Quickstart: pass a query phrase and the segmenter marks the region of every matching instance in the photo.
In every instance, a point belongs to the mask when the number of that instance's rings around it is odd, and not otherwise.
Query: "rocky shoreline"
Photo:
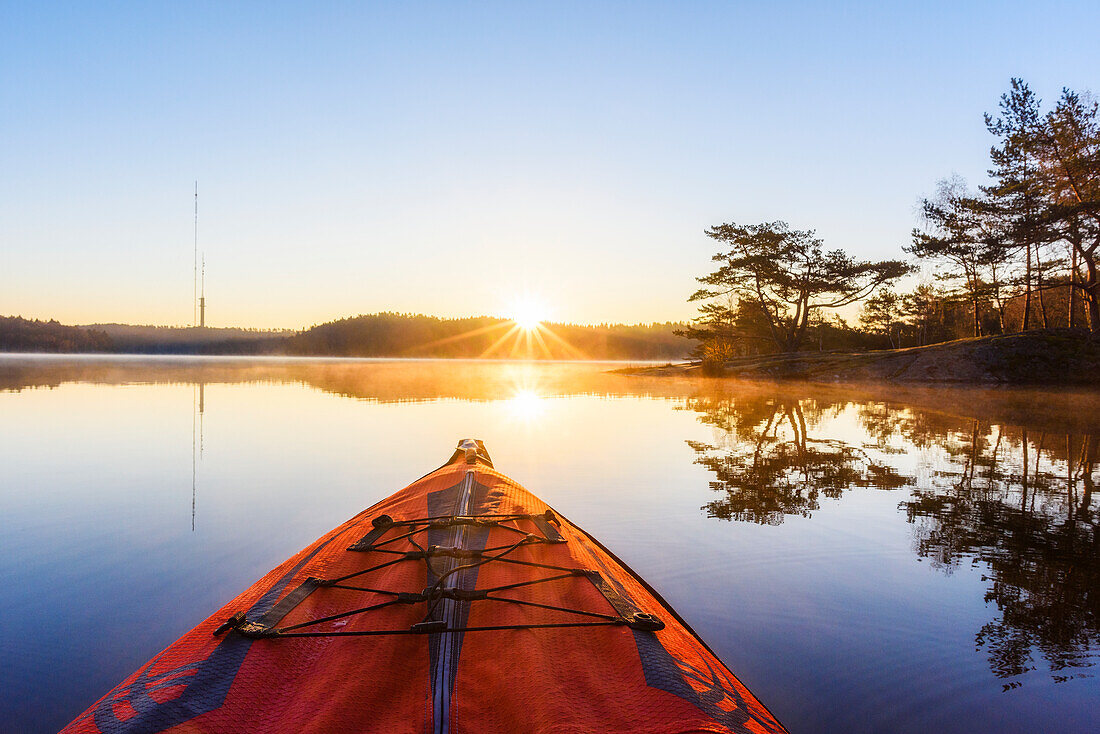
[[[652,376],[693,376],[775,381],[804,381],[818,383],[882,383],[998,385],[1077,385],[1100,386],[1100,338],[1083,331],[1059,330],[1039,330],[1020,333],[958,340],[921,347],[854,353],[831,353],[809,352],[753,356],[732,360],[705,374],[699,362],[626,370],[622,372]]]

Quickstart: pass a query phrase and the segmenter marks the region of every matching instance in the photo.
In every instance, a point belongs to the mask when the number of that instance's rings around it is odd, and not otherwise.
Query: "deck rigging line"
[[[376,517],[374,530],[347,550],[358,552],[373,552],[397,556],[388,561],[332,579],[308,578],[259,620],[248,621],[241,612],[233,616],[214,632],[219,635],[230,629],[250,638],[317,637],[337,637],[472,632],[478,631],[624,625],[635,629],[655,631],[665,626],[659,619],[640,610],[606,581],[599,571],[514,559],[507,556],[523,547],[565,542],[551,523],[555,518],[551,511],[537,515],[524,514],[475,516],[455,515],[395,521],[387,516]],[[487,626],[455,626],[446,606],[450,602],[469,602],[491,601],[517,604],[600,620]],[[586,577],[612,606],[614,614],[539,603],[498,593],[539,584],[564,580],[575,577]],[[317,588],[373,593],[393,597],[387,601],[284,627],[275,625]],[[422,620],[406,629],[298,631],[305,628],[397,605],[398,604],[427,604]],[[475,525],[499,527],[516,532],[521,537],[511,545],[475,550],[461,549],[461,538],[452,536],[457,541],[455,547],[423,546],[415,538],[431,528],[450,528],[456,531]],[[546,576],[484,589],[466,590],[445,584],[448,578],[493,562],[519,565],[554,572]],[[411,559],[425,562],[429,577],[437,580],[420,592],[399,591],[346,584],[351,580]],[[416,550],[400,551],[384,547],[400,540],[407,540]],[[517,525],[526,519],[544,532],[540,535],[526,532]],[[407,529],[394,537],[382,540],[387,531]],[[473,559],[470,563],[451,565],[457,559]],[[443,562],[444,568],[438,568],[434,562]]]
[[[566,542],[555,525],[558,520],[551,509],[539,514],[470,515],[476,471],[471,467],[464,475],[454,514],[395,520],[386,514],[372,519],[372,530],[347,548],[349,552],[381,555],[389,560],[330,579],[308,577],[257,620],[248,620],[244,612],[235,613],[213,632],[216,636],[231,630],[251,639],[366,637],[394,635],[430,634],[433,734],[450,734],[451,696],[463,633],[515,630],[622,626],[652,632],[665,627],[659,618],[642,611],[596,570],[568,567],[511,557],[520,549]],[[560,582],[584,576],[600,593],[614,612],[579,609],[518,598],[514,595],[535,585]],[[277,625],[312,593],[321,588],[381,595],[383,601],[288,625]],[[472,602],[496,602],[545,610],[569,616],[565,620],[520,624],[470,626],[466,624]],[[422,619],[406,628],[338,630],[322,626],[395,606],[424,604]],[[383,569],[409,561],[424,563],[428,585],[420,591],[402,591],[376,588],[367,581],[356,581]],[[490,563],[516,565],[548,573],[542,576],[482,589],[476,588],[477,570]],[[493,528],[513,534],[514,542],[487,548],[467,547],[478,543],[469,535],[473,529],[486,530]],[[425,534],[434,532],[435,538],[444,537],[448,545],[422,543]],[[407,550],[398,549],[403,541]]]

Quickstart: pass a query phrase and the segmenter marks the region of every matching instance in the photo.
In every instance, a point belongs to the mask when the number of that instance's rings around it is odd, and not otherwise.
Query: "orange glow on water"
[[[515,418],[525,421],[537,420],[545,411],[546,407],[543,397],[534,390],[526,389],[521,389],[512,397],[506,401],[507,411]]]

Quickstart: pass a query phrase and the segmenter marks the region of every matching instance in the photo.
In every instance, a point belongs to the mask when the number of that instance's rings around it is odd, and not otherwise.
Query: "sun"
[[[512,320],[519,328],[525,331],[531,331],[538,330],[546,320],[546,307],[538,301],[529,297],[525,297],[516,301],[510,310]]]

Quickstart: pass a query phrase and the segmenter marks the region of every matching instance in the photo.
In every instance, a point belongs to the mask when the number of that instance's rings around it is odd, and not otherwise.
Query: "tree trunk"
[[[1067,296],[1068,308],[1067,325],[1071,330],[1075,327],[1076,286],[1078,275],[1077,250],[1071,243],[1070,247],[1071,261],[1069,287]]]
[[[1084,258],[1088,273],[1088,277],[1085,284],[1085,295],[1087,304],[1088,326],[1094,332],[1100,332],[1100,276],[1095,259],[1086,257]]]
[[[1005,312],[1006,308],[1002,294],[1002,283],[1000,282],[996,262],[990,264],[990,270],[992,294],[994,306],[997,312],[999,333],[1006,334],[1006,329]]]
[[[1040,258],[1040,252],[1038,246],[1036,246],[1035,260],[1036,262],[1036,273],[1038,292],[1038,298],[1043,327],[1045,329],[1049,328],[1048,315],[1045,305],[1042,275],[1042,266]]]
[[[1100,333],[1100,291],[1095,284],[1088,294],[1088,311],[1089,329],[1095,333]]]
[[[1022,326],[1022,331],[1028,331],[1030,324],[1032,268],[1031,249],[1031,245],[1029,242],[1026,247],[1025,293]]]
[[[979,302],[976,289],[973,298],[974,328],[974,336],[978,337],[982,336],[982,331],[979,312]]]
[[[810,307],[807,300],[804,305],[800,305],[796,311],[795,318],[791,325],[786,347],[784,351],[789,352],[797,352],[799,349],[805,337]]]

